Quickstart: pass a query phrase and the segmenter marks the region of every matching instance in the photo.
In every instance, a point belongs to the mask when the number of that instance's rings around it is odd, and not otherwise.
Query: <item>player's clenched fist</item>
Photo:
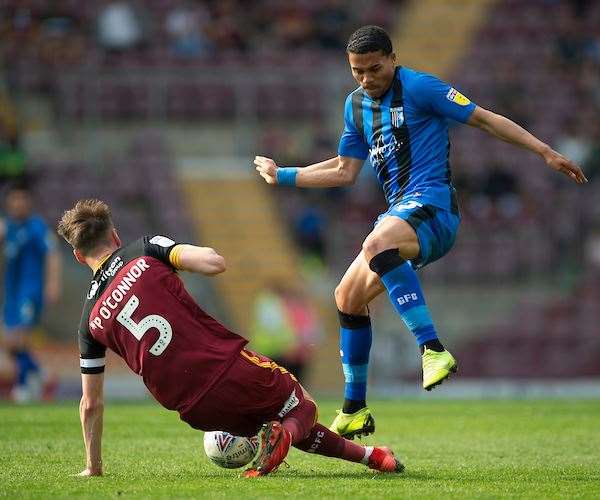
[[[255,167],[258,172],[265,181],[269,184],[277,184],[277,165],[272,159],[261,156],[256,156],[254,160]]]

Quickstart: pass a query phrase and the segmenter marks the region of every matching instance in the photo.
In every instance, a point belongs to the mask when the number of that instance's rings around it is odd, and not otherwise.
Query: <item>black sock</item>
[[[440,352],[444,351],[445,350],[443,346],[438,339],[434,339],[434,340],[427,341],[423,344],[420,346],[421,352],[422,353],[423,353],[425,348],[426,348],[433,351]]]
[[[355,400],[345,399],[343,406],[342,411],[347,414],[355,413],[361,409],[366,407],[366,400]]]

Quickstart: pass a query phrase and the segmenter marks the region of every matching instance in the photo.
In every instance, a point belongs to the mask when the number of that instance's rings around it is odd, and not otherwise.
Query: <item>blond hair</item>
[[[102,201],[97,199],[78,200],[73,208],[64,212],[62,217],[58,224],[57,229],[58,234],[64,238],[67,242],[84,255],[90,255],[97,247],[110,244],[110,237],[113,226],[110,209],[108,205]]]

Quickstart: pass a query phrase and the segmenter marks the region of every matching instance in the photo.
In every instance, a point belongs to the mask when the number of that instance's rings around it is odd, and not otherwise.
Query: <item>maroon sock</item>
[[[353,462],[362,462],[367,451],[365,447],[354,443],[341,437],[324,426],[317,423],[311,430],[309,435],[305,440],[293,445],[300,450],[325,456],[339,458]]]
[[[294,409],[290,414],[283,419],[282,424],[283,426],[291,435],[293,445],[306,439],[314,425],[316,418],[316,406],[314,402],[310,400],[304,400],[301,404]]]

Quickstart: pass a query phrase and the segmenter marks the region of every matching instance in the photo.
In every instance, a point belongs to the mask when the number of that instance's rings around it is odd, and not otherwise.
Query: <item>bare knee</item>
[[[338,310],[347,314],[361,315],[366,314],[366,304],[362,304],[342,282],[336,288],[334,292],[335,302]]]
[[[419,244],[417,239],[412,237],[400,238],[395,241],[392,241],[379,235],[371,234],[365,240],[362,247],[365,258],[368,264],[377,255],[387,250],[397,249],[401,257],[405,259],[411,259],[417,256],[419,252]]]
[[[389,242],[384,241],[384,239],[376,235],[370,234],[364,241],[362,247],[363,252],[368,264],[373,257],[386,250],[392,248]]]

